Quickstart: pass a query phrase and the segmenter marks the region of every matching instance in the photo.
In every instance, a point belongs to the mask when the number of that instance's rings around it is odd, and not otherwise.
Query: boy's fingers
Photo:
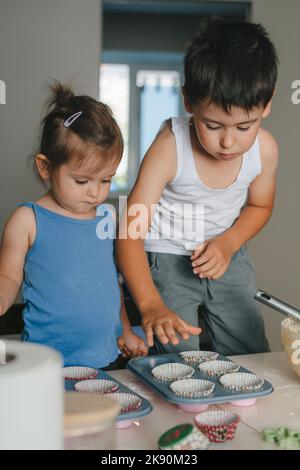
[[[157,324],[159,325],[154,326],[154,330],[155,334],[163,344],[167,344],[169,341],[169,340],[166,334],[164,329],[161,324]]]
[[[149,347],[153,346],[154,344],[153,338],[153,334],[152,325],[147,325],[149,326],[145,326],[144,329],[146,336],[147,343]]]
[[[176,336],[176,334],[174,328],[170,323],[166,323],[164,326],[166,334],[168,337],[171,343],[171,344],[176,345],[180,342]]]
[[[208,244],[204,243],[198,246],[197,247],[194,251],[190,259],[194,259],[199,257],[199,256],[205,249],[207,245]]]

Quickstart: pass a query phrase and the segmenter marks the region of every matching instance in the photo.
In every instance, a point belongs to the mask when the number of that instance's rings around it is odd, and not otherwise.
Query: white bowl
[[[290,318],[285,318],[281,323],[281,340],[288,357],[288,362],[293,368],[297,375],[300,377],[300,323],[295,320]]]
[[[221,376],[219,380],[222,386],[227,389],[233,391],[238,391],[245,392],[259,390],[264,384],[264,379],[254,374],[248,373],[232,373]]]
[[[174,381],[170,386],[172,392],[181,397],[190,398],[196,398],[210,396],[213,392],[215,387],[214,383],[209,381],[198,379],[185,379],[181,380]]]
[[[240,369],[240,365],[230,361],[214,360],[212,361],[208,361],[201,364],[198,367],[201,373],[214,377],[219,377],[225,374],[232,372],[236,372]]]
[[[165,363],[167,364],[162,364],[153,368],[151,372],[154,377],[155,378],[160,381],[175,381],[175,380],[191,378],[194,374],[194,370],[192,367],[185,364],[177,363]]]

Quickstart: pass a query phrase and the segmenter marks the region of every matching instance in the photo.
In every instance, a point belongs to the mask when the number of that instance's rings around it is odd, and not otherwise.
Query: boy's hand
[[[143,312],[142,326],[146,334],[148,346],[150,347],[154,345],[153,336],[155,334],[162,344],[166,344],[170,342],[171,344],[176,345],[180,342],[176,335],[177,332],[184,340],[188,339],[190,334],[195,335],[199,335],[201,332],[201,328],[195,327],[184,321],[174,312],[163,305],[158,306],[160,307],[155,307]]]
[[[232,256],[234,252],[230,242],[224,237],[220,236],[205,242],[197,247],[190,259],[192,260],[193,273],[199,275],[200,278],[217,279],[221,277],[226,271],[231,261]]]
[[[136,335],[132,332],[124,332],[123,335],[118,338],[118,346],[121,352],[123,357],[130,358],[137,356],[145,356],[149,353],[143,339]]]

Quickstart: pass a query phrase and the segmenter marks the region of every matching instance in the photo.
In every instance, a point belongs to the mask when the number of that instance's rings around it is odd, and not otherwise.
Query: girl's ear
[[[185,110],[190,114],[193,114],[193,109],[191,105],[188,97],[184,88],[183,86],[182,89],[182,94],[183,94]]]
[[[41,154],[37,154],[35,158],[35,162],[38,172],[40,176],[43,180],[48,180],[50,177],[50,163],[48,159],[45,155]]]

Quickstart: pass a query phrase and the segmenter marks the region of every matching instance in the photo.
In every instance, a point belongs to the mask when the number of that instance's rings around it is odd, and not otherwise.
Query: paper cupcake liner
[[[249,373],[231,373],[222,376],[219,380],[222,386],[227,389],[231,391],[238,391],[243,392],[254,391],[260,389],[264,384],[264,379],[253,374]]]
[[[116,400],[117,400],[120,405],[121,409],[121,413],[124,413],[132,411],[137,409],[141,407],[142,405],[142,399],[136,395],[128,393],[120,393],[116,392],[118,393],[111,393],[110,397]]]
[[[201,431],[208,437],[211,442],[221,443],[234,438],[237,426],[240,420],[238,415],[229,411],[221,410],[214,410],[201,413],[196,416],[194,420],[197,427]]]
[[[63,375],[65,379],[70,380],[83,380],[90,379],[95,377],[99,374],[99,370],[90,367],[80,366],[70,366],[68,367],[64,367],[63,370]]]
[[[207,351],[183,351],[185,352],[180,352],[179,354],[182,360],[183,360],[188,364],[199,364],[203,362],[209,361],[217,359],[218,355],[218,353],[217,352]]]
[[[194,374],[194,370],[192,367],[185,364],[177,363],[165,363],[167,364],[162,364],[153,368],[151,372],[155,379],[162,381],[174,381],[182,379],[186,379],[191,378]]]
[[[200,372],[206,375],[214,377],[219,377],[225,374],[231,373],[232,372],[236,372],[240,369],[239,365],[230,361],[212,360],[214,361],[208,361],[203,363],[198,366]]]
[[[74,388],[76,391],[81,392],[88,393],[107,394],[115,392],[119,387],[119,385],[115,382],[110,380],[102,379],[96,379],[92,380],[85,380],[75,383]]]
[[[171,391],[178,396],[186,398],[194,398],[205,397],[210,395],[214,392],[215,384],[209,381],[198,379],[184,379],[182,380],[178,380],[170,384]]]

